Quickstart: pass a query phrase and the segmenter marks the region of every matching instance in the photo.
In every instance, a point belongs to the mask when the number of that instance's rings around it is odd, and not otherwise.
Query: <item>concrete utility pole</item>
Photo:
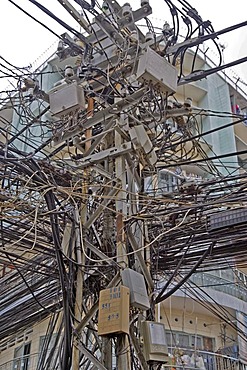
[[[84,172],[82,188],[82,205],[80,211],[76,215],[77,223],[75,233],[75,247],[76,259],[78,264],[76,278],[75,308],[75,320],[81,323],[84,304],[83,301],[83,283],[84,277],[85,255],[83,252],[85,250],[84,241],[84,226],[87,220],[87,203],[83,201],[87,198],[88,194],[88,187],[87,180],[89,173],[88,169],[84,169],[83,172]],[[73,348],[73,358],[72,362],[73,370],[78,370],[80,366],[80,349],[74,345]],[[89,118],[93,116],[93,110],[94,102],[92,98],[88,98],[87,116]],[[85,144],[85,151],[88,151],[90,149],[91,143],[90,139],[92,135],[92,130],[89,128],[86,132],[86,139],[88,139]]]
[[[75,249],[76,257],[78,264],[76,282],[75,305],[75,318],[79,323],[82,319],[83,296],[83,280],[84,278],[83,267],[85,260],[85,258],[82,252],[81,244],[82,240],[81,241],[80,225],[79,225],[81,221],[78,213],[77,215],[78,223],[76,227],[74,238],[75,242]],[[79,349],[75,346],[73,346],[73,358],[72,362],[73,370],[77,370],[79,369],[80,357],[80,353]]]
[[[126,246],[126,242],[124,228],[124,220],[127,215],[126,190],[125,190],[127,185],[126,180],[126,171],[125,160],[123,156],[120,156],[115,159],[115,167],[116,179],[118,179],[121,190],[118,194],[116,201],[116,235],[117,257],[117,262],[122,269],[126,268],[128,265],[128,260]],[[117,369],[122,370],[130,369],[130,354],[128,338],[126,334],[119,334],[117,338],[117,346],[116,350],[117,364]],[[115,132],[115,147],[119,147],[123,144],[123,140],[121,136],[118,132]]]

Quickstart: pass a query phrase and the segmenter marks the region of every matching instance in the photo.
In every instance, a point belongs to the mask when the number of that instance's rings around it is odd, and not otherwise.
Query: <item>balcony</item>
[[[247,368],[239,359],[225,355],[211,352],[190,350],[191,349],[173,348],[167,348],[170,355],[170,362],[162,366],[162,370],[169,369],[174,369],[182,370],[186,369],[213,370],[246,370]],[[39,362],[39,354],[35,354],[33,355],[23,356],[14,360],[6,362],[0,366],[0,370],[37,370],[40,368],[42,368]],[[83,370],[83,368],[79,369]]]
[[[33,355],[29,355],[23,356],[16,358],[15,359],[4,363],[5,364],[0,365],[0,370],[36,370],[38,367],[39,354],[35,354]]]
[[[23,355],[12,360],[4,363],[0,365],[0,370],[40,370],[44,368],[54,369],[57,368],[57,353],[55,350],[52,357],[51,362],[47,368],[47,365],[43,362],[46,362],[46,358],[45,360],[43,354],[43,358],[40,353],[31,354],[27,355]],[[44,356],[48,359],[49,354],[48,354]]]
[[[163,365],[162,369],[164,370],[168,368],[171,369],[180,369],[178,370],[187,369],[212,370],[246,370],[247,366],[240,361],[237,357],[237,346],[233,346],[235,347],[231,347],[231,356],[226,355],[221,353],[217,353],[204,351],[196,351],[193,349],[179,348],[167,348],[170,355],[170,363]]]
[[[247,302],[247,289],[236,282],[217,276],[207,273],[196,273],[191,276],[190,281],[194,283],[200,287],[206,288],[210,288],[223,293],[227,294],[244,301]]]

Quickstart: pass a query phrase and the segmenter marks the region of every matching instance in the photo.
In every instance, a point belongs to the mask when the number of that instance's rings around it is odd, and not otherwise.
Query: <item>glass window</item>
[[[29,369],[30,361],[30,354],[31,342],[27,343],[25,343],[23,344],[19,347],[15,349],[14,353],[13,370],[27,370]]]
[[[202,349],[202,338],[203,337],[199,336],[192,335],[191,338],[191,346],[194,348],[198,349]]]
[[[174,347],[176,344],[176,335],[175,333],[167,332],[166,331],[166,335],[167,345],[170,347]]]
[[[174,347],[178,346],[178,347],[186,349],[186,348],[191,349],[191,348],[211,352],[213,352],[215,348],[215,343],[214,338],[191,334],[178,332],[168,332],[167,330],[166,334],[166,338],[168,347]]]
[[[214,339],[209,337],[203,337],[203,349],[206,351],[210,352],[214,351]]]
[[[179,346],[185,348],[189,347],[189,335],[187,334],[178,334],[178,338]]]
[[[49,359],[50,354],[54,355],[55,353],[56,340],[57,336],[58,335],[54,334],[50,336],[42,336],[40,337],[39,352],[39,363],[45,364]]]

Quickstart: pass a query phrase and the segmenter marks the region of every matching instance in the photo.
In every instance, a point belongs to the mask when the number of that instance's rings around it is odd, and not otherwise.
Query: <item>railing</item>
[[[190,281],[201,287],[207,288],[211,288],[213,289],[224,293],[235,297],[242,300],[247,301],[247,289],[241,286],[236,282],[232,281],[207,273],[196,273],[191,276]]]
[[[168,350],[170,355],[169,362],[162,366],[163,370],[167,369],[182,370],[187,369],[196,370],[194,369],[203,370],[247,370],[247,366],[242,363],[238,358],[232,357],[216,353],[204,351],[196,351],[192,349],[176,348],[170,348],[169,346]],[[23,356],[7,362],[1,365],[0,366],[0,370],[36,370],[39,360],[39,353],[36,354]]]
[[[0,365],[0,370],[36,370],[38,362],[39,356],[39,354],[34,354],[32,355],[28,355],[19,357]]]
[[[173,348],[169,348],[170,358],[169,363],[163,365],[163,369],[177,369],[181,370],[185,369],[214,370],[245,370],[247,369],[246,365],[241,362],[238,358],[228,356],[216,353],[204,351],[196,351],[191,349]]]

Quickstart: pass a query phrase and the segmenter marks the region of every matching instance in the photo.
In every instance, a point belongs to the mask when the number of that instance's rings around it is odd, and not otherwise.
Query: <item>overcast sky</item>
[[[57,44],[57,38],[40,25],[23,13],[7,0],[0,0],[0,32],[1,36],[0,47],[0,55],[17,66],[25,66],[33,62],[39,57],[44,58],[44,52],[53,44]],[[221,29],[247,20],[247,0],[236,0],[232,2],[224,0],[189,0],[189,3],[195,8],[204,20],[210,20],[216,31]],[[245,25],[242,29],[226,34],[220,38],[220,42],[226,46],[224,53],[225,62],[229,62],[247,55],[247,28]],[[18,5],[22,7],[35,17],[47,25],[58,34],[62,34],[65,30],[27,0],[14,0]],[[168,8],[163,0],[150,0],[150,4],[153,9],[152,21],[154,25],[159,22],[167,21],[171,20]],[[78,28],[75,22],[56,0],[40,0],[41,3],[72,26]],[[245,63],[235,68],[236,72],[247,82],[247,63]],[[140,5],[140,0],[133,0],[129,1],[135,11]],[[79,11],[79,6],[72,0],[71,2]],[[52,48],[45,53],[48,57]],[[119,0],[121,5],[127,2]]]

